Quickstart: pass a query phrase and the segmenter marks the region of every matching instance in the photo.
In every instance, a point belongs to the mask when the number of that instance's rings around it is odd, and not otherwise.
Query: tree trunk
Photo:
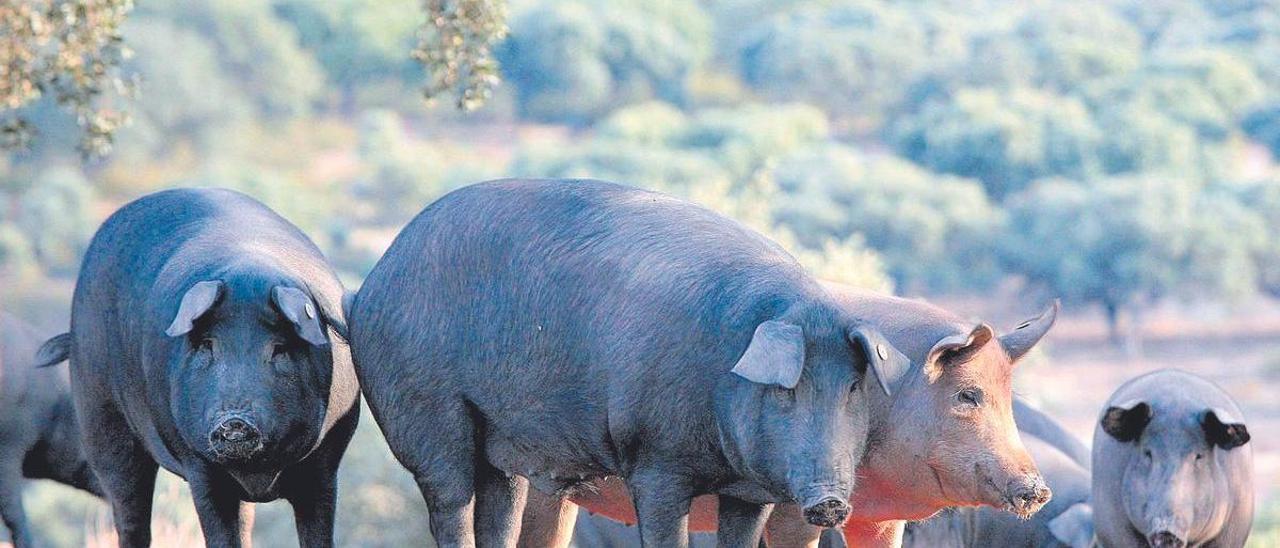
[[[1143,346],[1144,306],[1139,303],[1132,303],[1129,307],[1129,319],[1127,332],[1125,337],[1124,346],[1125,352],[1129,359],[1134,360],[1140,359],[1143,355]]]
[[[1105,301],[1103,305],[1106,317],[1108,332],[1108,340],[1113,347],[1120,348],[1122,344],[1122,337],[1120,332],[1119,319],[1119,307],[1115,302],[1109,301]]]

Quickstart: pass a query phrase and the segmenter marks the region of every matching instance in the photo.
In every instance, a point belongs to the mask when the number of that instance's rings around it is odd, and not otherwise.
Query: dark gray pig
[[[405,228],[367,278],[351,309],[352,344],[363,390],[394,454],[416,477],[428,505],[432,532],[441,546],[513,546],[516,542],[529,478],[542,492],[565,494],[597,477],[622,476],[633,494],[642,541],[649,546],[685,546],[690,502],[698,494],[719,493],[720,542],[732,546],[755,546],[774,501],[797,500],[810,523],[833,528],[847,517],[855,467],[864,450],[867,428],[866,393],[887,389],[910,366],[908,360],[848,313],[777,244],[727,218],[669,196],[599,181],[503,180],[463,188],[432,204]]]
[[[1174,370],[1161,370],[1133,379],[1121,386],[1106,403],[1095,430],[1093,446],[1093,500],[1097,533],[1101,543],[1109,548],[1152,547],[1242,547],[1252,525],[1254,484],[1250,436],[1238,405],[1217,385],[1190,373]]]
[[[69,356],[72,389],[87,455],[107,494],[122,547],[149,545],[152,495],[158,464],[188,480],[207,546],[239,546],[249,539],[253,503],[285,498],[292,504],[302,546],[332,545],[337,464],[357,424],[359,394],[343,334],[342,285],[317,248],[298,229],[255,200],[233,191],[184,189],[155,193],[126,205],[110,217],[94,236],[84,259],[73,300],[71,332],[51,339],[41,351],[43,362]]]
[[[51,368],[37,368],[36,353],[38,345],[42,339],[31,326],[8,314],[0,311],[0,515],[9,531],[12,542],[18,548],[30,547],[37,536],[26,519],[21,499],[23,478],[50,479],[101,496],[101,492],[82,451],[65,369]]]

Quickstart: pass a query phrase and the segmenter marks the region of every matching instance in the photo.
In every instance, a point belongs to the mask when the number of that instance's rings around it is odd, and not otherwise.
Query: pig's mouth
[[[224,464],[246,464],[254,460],[264,450],[264,444],[260,438],[231,443],[211,444],[210,449],[217,461]]]
[[[1028,485],[1021,481],[1010,481],[1005,488],[1001,488],[991,476],[983,472],[980,466],[975,465],[975,471],[989,494],[989,499],[997,502],[990,505],[1001,509],[1014,515],[1023,520],[1029,519],[1045,505],[1051,498],[1051,493],[1041,480],[1037,480]]]

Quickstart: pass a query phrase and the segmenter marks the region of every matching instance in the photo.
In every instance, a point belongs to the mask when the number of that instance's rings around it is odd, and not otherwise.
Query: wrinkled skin
[[[207,546],[248,545],[253,503],[286,498],[294,508],[301,543],[306,546],[332,545],[337,464],[356,426],[359,394],[345,341],[341,284],[316,247],[300,231],[261,204],[242,194],[223,190],[189,189],[159,192],[128,204],[105,221],[88,248],[73,298],[71,332],[51,339],[40,350],[42,362],[70,358],[71,387],[86,454],[110,501],[121,546],[149,545],[151,500],[158,465],[188,480]]]
[[[687,515],[693,496],[717,494],[722,543],[753,546],[775,501],[796,501],[808,522],[830,527],[843,522],[867,431],[867,398],[884,390],[876,370],[905,370],[908,361],[833,302],[832,296],[777,245],[733,221],[671,197],[598,181],[506,180],[459,189],[431,205],[405,228],[366,280],[351,309],[352,341],[362,388],[395,456],[415,475],[427,503],[433,536],[441,546],[510,546],[517,542],[528,483],[558,499],[598,477],[622,477],[633,495],[643,542],[651,546],[681,546],[687,542]]]
[[[1119,548],[1153,546],[1160,548],[1189,546],[1242,547],[1251,527],[1253,512],[1253,465],[1248,430],[1238,406],[1216,385],[1192,374],[1174,370],[1161,370],[1134,379],[1119,388],[1106,403],[1095,430],[1093,454],[1093,497],[1097,533],[1102,545]]]
[[[1031,518],[1024,520],[1012,514],[985,507],[946,510],[925,521],[908,524],[905,532],[903,546],[910,548],[980,548],[984,547],[1025,548],[1088,548],[1092,539],[1091,523],[1072,523],[1076,517],[1067,513],[1082,510],[1075,505],[1086,505],[1090,494],[1090,476],[1082,466],[1058,448],[1023,431],[1022,439],[1054,494],[1052,500]]]
[[[36,350],[41,340],[31,326],[13,316],[0,312],[0,513],[14,545],[19,548],[31,547],[37,536],[26,519],[21,500],[23,478],[50,479],[101,496],[101,490],[86,461],[81,446],[64,368],[36,368]]]
[[[943,508],[961,506],[988,506],[1011,511],[1015,515],[1028,517],[1050,500],[1051,494],[1022,444],[1013,421],[1011,378],[1015,363],[1050,329],[1057,307],[997,339],[986,325],[976,324],[920,301],[885,296],[827,283],[842,310],[879,328],[889,342],[910,358],[913,367],[897,381],[891,397],[879,392],[869,396],[871,429],[866,453],[858,468],[858,484],[851,502],[853,512],[843,529],[850,546],[897,546],[905,520],[927,518]],[[564,546],[575,514],[573,506],[532,491],[530,506],[537,508],[526,516],[523,546]],[[600,482],[595,491],[575,495],[573,501],[598,514],[629,523],[635,516],[621,482]],[[799,513],[780,504],[767,525],[771,546],[816,546],[820,531],[795,518]],[[694,502],[691,518],[694,531],[714,530],[715,501],[703,497]]]

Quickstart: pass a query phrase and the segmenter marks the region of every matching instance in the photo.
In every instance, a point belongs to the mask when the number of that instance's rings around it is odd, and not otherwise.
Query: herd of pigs
[[[917,300],[888,297],[816,280],[777,244],[727,218],[665,195],[594,180],[502,180],[460,188],[430,205],[402,231],[356,293],[347,292],[317,247],[292,224],[247,196],[226,190],[182,189],[154,193],[122,207],[99,228],[84,257],[72,302],[70,331],[43,342],[16,317],[0,317],[0,511],[17,547],[31,546],[38,535],[23,516],[20,478],[51,478],[107,499],[121,546],[148,546],[155,475],[160,465],[189,482],[205,541],[211,547],[248,545],[253,502],[289,500],[303,547],[333,545],[337,468],[357,426],[362,393],[397,460],[414,476],[428,507],[431,533],[440,546],[654,546],[717,543],[722,546],[975,546],[1240,547],[1248,535],[1253,514],[1251,449],[1241,410],[1217,385],[1170,369],[1135,378],[1119,388],[1100,412],[1091,450],[1010,391],[1016,365],[1054,324],[1057,306],[1005,333]]]

